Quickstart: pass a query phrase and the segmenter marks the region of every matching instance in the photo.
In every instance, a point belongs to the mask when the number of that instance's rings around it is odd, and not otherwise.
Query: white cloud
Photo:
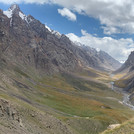
[[[58,9],[58,13],[62,15],[61,16],[67,17],[68,19],[72,21],[76,21],[76,19],[77,19],[75,14],[68,9],[66,8],[62,8],[64,9]]]
[[[51,3],[51,0],[37,0],[39,1],[35,0],[0,0],[1,3],[8,4],[19,3],[17,4],[22,3],[27,3],[32,4],[33,3],[40,4]]]
[[[91,17],[98,18],[103,26],[105,34],[122,33],[130,33],[130,34],[134,33],[134,0],[72,0],[54,0],[53,2],[62,6],[76,11],[81,14],[85,14]]]
[[[100,49],[108,53],[113,57],[119,61],[122,62],[124,62],[127,58],[130,53],[130,52],[134,50],[134,41],[130,38],[125,39],[123,38],[116,40],[118,39],[114,39],[110,37],[104,37],[102,38],[96,37],[88,33],[84,30],[81,30],[82,35],[83,36],[79,37],[72,33],[67,34],[68,37],[74,42],[76,41],[91,47]]]
[[[57,4],[72,11],[78,12],[80,14],[85,14],[91,17],[93,17],[99,19],[102,25],[103,25],[104,33],[108,34],[119,33],[130,33],[130,34],[134,33],[134,0],[37,0],[0,0],[0,2],[7,3],[5,4],[18,3],[33,3],[44,4],[46,3]]]
[[[99,19],[102,25],[104,25],[102,28],[104,29],[104,33],[106,34],[121,33],[128,33],[133,34],[134,32],[134,0],[37,0],[0,0],[0,2],[8,4],[15,3],[34,3],[43,4],[48,3],[53,4],[57,4],[61,6],[70,10],[74,10],[74,11],[79,13],[80,14],[85,14],[91,17],[93,17]]]

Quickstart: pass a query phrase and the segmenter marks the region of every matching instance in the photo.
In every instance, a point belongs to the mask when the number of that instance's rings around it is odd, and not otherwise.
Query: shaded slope
[[[117,82],[116,80],[116,85],[121,87],[125,89],[124,90],[128,91],[128,92],[132,93],[134,89],[134,52],[131,52],[131,53],[128,58],[126,62],[122,65],[122,67],[115,72],[116,75],[120,75],[121,77]]]

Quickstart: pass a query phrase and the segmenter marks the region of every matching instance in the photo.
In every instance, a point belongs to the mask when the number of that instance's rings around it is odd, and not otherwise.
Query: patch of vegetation
[[[99,134],[97,133],[101,132],[107,128],[108,124],[108,123],[102,120],[98,120],[90,118],[89,119],[87,118],[88,119],[80,118],[74,118],[67,121],[70,125],[71,123],[71,126],[75,129],[76,129],[79,134]]]
[[[87,81],[80,78],[75,77],[75,76],[63,73],[62,76],[62,77],[66,79],[65,80],[68,84],[72,85],[75,89],[85,91],[92,91],[92,89],[96,88],[102,90],[107,90],[108,88],[106,85],[92,81],[87,80]],[[90,85],[90,87],[88,86],[86,85]]]
[[[125,82],[124,81],[126,80],[123,79],[115,81],[115,86],[119,87],[120,88],[125,88],[126,86]]]

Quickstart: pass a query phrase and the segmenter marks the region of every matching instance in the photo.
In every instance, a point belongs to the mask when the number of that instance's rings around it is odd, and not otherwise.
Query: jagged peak
[[[6,15],[9,19],[10,17],[12,21],[12,19],[13,15],[17,15],[18,16],[23,20],[24,20],[28,23],[27,17],[20,9],[19,5],[15,4],[14,4],[12,5],[11,5],[9,9],[7,11],[3,11],[4,15]]]
[[[15,4],[12,4],[9,9],[10,10],[14,11],[12,12],[16,11],[20,11],[19,5]]]
[[[12,4],[8,10],[3,12],[8,18],[12,18],[13,14],[15,14],[19,15],[21,12],[23,14],[18,5],[17,4],[13,4],[13,6]]]

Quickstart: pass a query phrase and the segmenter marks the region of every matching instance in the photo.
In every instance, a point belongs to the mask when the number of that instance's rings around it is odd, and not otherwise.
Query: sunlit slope
[[[107,130],[101,134],[133,134],[134,132],[134,119],[132,119],[124,123],[112,130]]]

